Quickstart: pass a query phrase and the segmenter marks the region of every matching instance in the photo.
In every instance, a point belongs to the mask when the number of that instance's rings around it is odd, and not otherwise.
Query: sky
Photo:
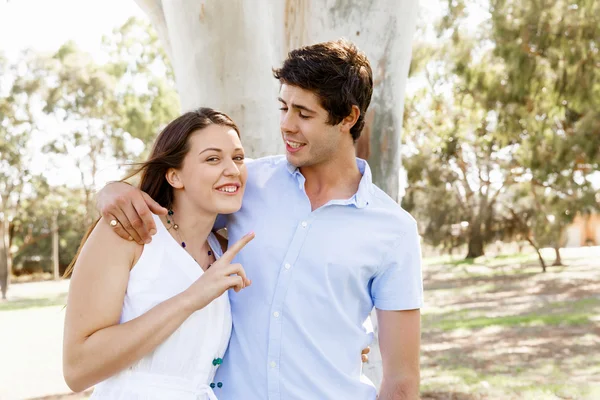
[[[53,53],[65,42],[72,40],[83,50],[91,54],[100,63],[105,56],[101,49],[102,37],[109,34],[132,16],[147,18],[134,0],[0,0],[0,52],[13,61],[21,50],[28,48],[41,52]],[[74,166],[73,160],[68,157],[49,157],[41,152],[42,145],[65,128],[60,122],[46,117],[41,124],[42,131],[34,133],[34,138],[31,142],[31,149],[35,155],[31,167],[33,173],[44,173],[50,185],[60,185],[79,186],[81,178],[78,171]],[[101,168],[96,178],[98,188],[108,181],[119,179],[122,173],[114,163],[106,162]]]
[[[41,51],[53,51],[57,49],[68,40],[73,40],[83,49],[93,54],[99,53],[102,36],[111,33],[112,29],[117,27],[126,21],[131,16],[146,18],[144,14],[133,0],[0,0],[0,50],[10,57],[14,57],[21,49],[29,47]]]

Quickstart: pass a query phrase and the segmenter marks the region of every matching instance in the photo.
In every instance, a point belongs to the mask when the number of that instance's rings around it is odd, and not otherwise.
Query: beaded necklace
[[[168,231],[172,229],[174,230],[178,237],[179,241],[181,245],[196,262],[201,265],[196,259],[189,251],[186,244],[179,231],[179,227],[174,218],[174,212],[172,209],[168,209],[168,214],[166,218],[167,223],[169,226],[167,229]],[[207,270],[212,265],[213,259],[213,252],[209,249],[207,253],[209,257],[209,262],[207,265]]]

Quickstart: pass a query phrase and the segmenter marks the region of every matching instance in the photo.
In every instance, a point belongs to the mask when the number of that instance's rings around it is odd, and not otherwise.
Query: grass
[[[449,331],[457,329],[479,329],[493,326],[513,328],[528,326],[544,326],[548,327],[559,326],[572,326],[590,324],[590,318],[598,314],[600,307],[600,299],[590,298],[577,301],[556,302],[545,305],[522,315],[511,315],[495,317],[481,316],[485,312],[481,310],[460,310],[453,312],[447,312],[442,315],[423,313],[423,323],[431,329],[438,329],[444,331]]]
[[[527,263],[538,260],[537,255],[533,253],[515,253],[513,254],[503,254],[492,257],[483,256],[481,257],[465,259],[463,255],[457,256],[456,255],[452,256],[448,255],[424,258],[423,261],[423,265],[441,265],[452,266],[475,265],[483,265],[492,266],[500,264],[510,264],[512,265],[520,263]]]
[[[525,399],[529,400],[568,399],[596,399],[600,392],[599,388],[585,384],[578,388],[567,384],[568,377],[564,376],[556,377],[557,382],[534,382],[514,376],[479,374],[468,368],[458,368],[450,370],[445,370],[445,379],[440,379],[438,383],[422,385],[422,392],[426,400],[429,393],[436,393],[441,399],[440,393],[453,393],[455,398],[474,399]],[[439,391],[440,383],[453,388],[445,391]],[[454,398],[449,396],[448,399]],[[456,395],[463,394],[463,396]]]
[[[600,399],[600,283],[600,248],[598,253],[584,258],[574,251],[572,257],[564,256],[566,267],[549,267],[549,272],[542,273],[535,254],[519,254],[495,257],[482,257],[472,260],[461,260],[449,257],[425,260],[424,267],[426,305],[422,312],[422,400],[530,399],[549,400],[561,399],[584,400]]]
[[[27,309],[34,308],[54,306],[62,305],[66,305],[66,294],[62,294],[60,295],[43,298],[31,298],[17,299],[0,302],[0,312],[5,311],[10,311]]]
[[[590,315],[581,313],[573,315],[566,314],[556,315],[542,315],[532,314],[520,316],[511,316],[492,318],[483,317],[463,320],[448,320],[434,323],[432,327],[446,331],[458,329],[479,329],[492,326],[513,327],[518,327],[539,325],[544,326],[573,325],[584,325],[590,322]]]

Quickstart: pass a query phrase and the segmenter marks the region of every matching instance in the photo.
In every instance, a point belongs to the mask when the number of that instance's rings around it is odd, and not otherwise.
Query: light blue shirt
[[[370,169],[364,160],[356,159],[362,176],[357,193],[348,200],[334,200],[313,211],[304,189],[305,177],[281,155],[247,162],[248,178],[242,209],[228,218],[229,241],[233,243],[252,230],[257,235],[236,258],[244,267],[253,284],[239,293],[230,292],[233,321],[233,329],[229,347],[215,379],[224,385],[214,390],[219,400],[340,399],[376,399],[376,389],[362,374],[361,350],[369,344],[372,338],[363,325],[374,306],[382,310],[403,310],[420,308],[422,304],[422,285],[419,239],[415,220],[372,182]]]

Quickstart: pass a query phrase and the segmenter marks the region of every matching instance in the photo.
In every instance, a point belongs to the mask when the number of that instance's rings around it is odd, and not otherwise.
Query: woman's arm
[[[65,323],[63,353],[63,370],[66,382],[73,391],[82,391],[126,368],[152,351],[172,334],[197,308],[184,293],[174,297],[158,305],[141,316],[124,324],[118,324],[129,278],[130,269],[141,253],[142,247],[135,242],[123,240],[112,231],[108,224],[101,221],[96,226],[83,247],[75,266],[70,284]]]

